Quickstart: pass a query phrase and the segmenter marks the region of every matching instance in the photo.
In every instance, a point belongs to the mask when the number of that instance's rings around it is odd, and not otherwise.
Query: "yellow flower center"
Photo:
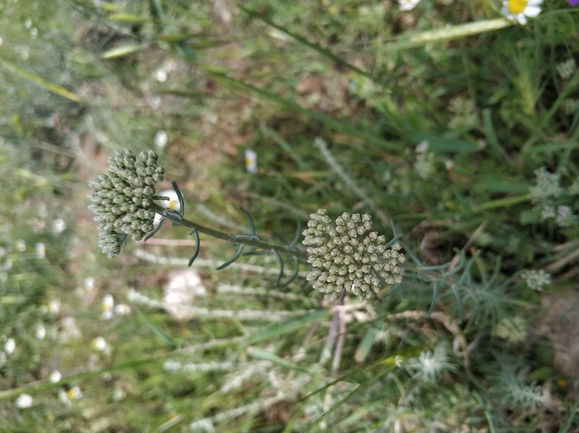
[[[523,12],[527,5],[527,0],[509,0],[507,6],[508,11],[512,14],[518,14]]]

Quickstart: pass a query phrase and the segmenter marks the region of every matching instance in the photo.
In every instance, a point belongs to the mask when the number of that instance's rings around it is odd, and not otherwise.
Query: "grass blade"
[[[247,350],[248,355],[258,359],[265,360],[282,367],[310,375],[315,374],[305,369],[300,367],[268,351],[255,347],[249,347]]]
[[[20,68],[5,60],[0,59],[0,66],[21,77],[42,87],[43,87],[51,92],[70,100],[78,103],[82,102],[82,98],[74,93],[62,87],[52,83],[49,83],[39,76],[35,74]]]
[[[255,333],[247,340],[245,344],[249,345],[274,338],[294,331],[310,323],[325,317],[331,313],[326,310],[321,310],[295,318],[293,318],[287,321],[267,327]]]
[[[125,45],[113,48],[104,52],[100,57],[102,59],[109,59],[122,57],[138,52],[145,50],[148,46],[148,44],[135,44],[131,45]]]

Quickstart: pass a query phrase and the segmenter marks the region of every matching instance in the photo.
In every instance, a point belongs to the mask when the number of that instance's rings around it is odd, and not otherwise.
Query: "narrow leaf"
[[[145,50],[149,46],[146,44],[137,44],[135,45],[125,45],[113,48],[104,52],[100,57],[102,59],[108,59],[117,58],[129,55],[138,52]]]
[[[52,92],[75,102],[82,102],[82,98],[77,95],[60,86],[46,81],[39,76],[33,73],[29,72],[14,65],[4,60],[0,60],[0,66],[27,80],[32,82]]]
[[[134,15],[126,13],[116,13],[108,16],[109,19],[111,20],[124,22],[135,23],[145,22],[148,21],[148,18],[141,17]]]
[[[286,334],[293,332],[306,325],[322,318],[327,317],[330,313],[325,310],[322,310],[311,313],[295,318],[293,318],[287,321],[269,326],[255,333],[247,340],[246,344],[249,345],[274,338]]]
[[[247,350],[247,354],[255,358],[265,360],[282,367],[311,375],[313,373],[290,362],[268,351],[255,347],[249,347]]]
[[[412,141],[418,143],[422,141],[428,141],[429,145],[429,150],[436,152],[453,152],[466,153],[479,150],[475,144],[468,141],[457,139],[444,137],[424,132],[415,131],[410,133],[408,137]]]

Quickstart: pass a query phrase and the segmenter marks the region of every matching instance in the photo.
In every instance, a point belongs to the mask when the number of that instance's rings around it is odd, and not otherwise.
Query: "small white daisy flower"
[[[95,281],[93,277],[87,277],[83,282],[83,286],[86,291],[88,292],[92,291],[95,287]]]
[[[165,147],[165,146],[168,142],[168,135],[166,131],[162,130],[158,130],[155,134],[154,138],[154,142],[157,147],[161,149]]]
[[[541,11],[540,5],[543,0],[504,0],[501,12],[507,19],[518,22],[519,24],[524,25],[527,23],[527,17],[533,18],[539,15]]]
[[[254,151],[250,149],[246,149],[245,154],[246,168],[249,173],[257,173],[257,153]]]
[[[99,336],[92,341],[91,345],[93,349],[97,351],[102,352],[106,355],[107,355],[111,353],[111,351],[110,347],[104,338]]]
[[[130,314],[130,310],[131,311],[129,306],[125,304],[120,304],[116,306],[115,306],[114,310],[115,314],[119,315],[120,316],[124,316]]]
[[[7,355],[11,355],[14,351],[16,347],[15,342],[16,341],[12,338],[10,338],[5,342],[4,347],[4,351],[6,354]]]
[[[102,319],[107,320],[111,319],[113,315],[114,304],[114,300],[112,294],[108,294],[103,297],[101,304],[102,315]]]
[[[30,395],[26,394],[22,394],[17,398],[16,403],[17,407],[22,409],[31,407],[33,403],[33,399]]]
[[[64,389],[60,389],[58,393],[58,397],[59,399],[65,406],[70,407],[71,405],[70,399],[67,393]]]
[[[420,1],[421,0],[399,0],[399,4],[400,10],[404,11],[408,11],[414,9]]]
[[[73,386],[75,387],[70,388],[66,393],[68,397],[72,400],[76,400],[81,398],[83,394],[78,386]]]
[[[62,379],[62,375],[61,374],[58,370],[53,370],[55,371],[52,371],[49,377],[49,381],[52,383],[57,383]]]
[[[59,234],[67,228],[66,223],[60,218],[56,218],[52,223],[52,229],[53,233],[57,235]]]
[[[35,246],[35,254],[38,259],[42,259],[45,258],[45,245],[42,243],[36,243]]]
[[[156,195],[169,198],[169,200],[159,200],[155,202],[161,206],[169,209],[173,211],[180,212],[180,205],[178,197],[174,190],[164,190]],[[154,225],[156,226],[159,222],[161,218],[160,214],[155,214]]]
[[[46,329],[43,324],[38,324],[35,329],[34,334],[36,339],[40,340],[44,340],[46,336]]]
[[[60,313],[61,303],[60,299],[56,298],[49,301],[47,307],[47,312],[52,315],[57,315]]]

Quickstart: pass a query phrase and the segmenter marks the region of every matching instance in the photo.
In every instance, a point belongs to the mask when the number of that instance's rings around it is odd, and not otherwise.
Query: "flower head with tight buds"
[[[94,220],[99,222],[99,245],[105,254],[112,258],[119,254],[121,246],[128,234],[135,240],[140,240],[149,232],[153,231],[155,214],[149,208],[155,195],[155,185],[163,180],[164,168],[157,165],[157,156],[154,151],[142,152],[137,156],[132,151],[126,150],[116,151],[115,156],[109,158],[110,171],[89,182],[89,186],[94,190],[88,197],[95,203],[88,207],[95,215]]]
[[[314,281],[313,287],[323,293],[326,299],[336,299],[344,289],[354,294],[361,300],[372,298],[379,292],[383,284],[396,284],[402,281],[400,265],[405,262],[405,256],[400,251],[402,247],[398,242],[387,248],[385,237],[372,230],[371,215],[350,214],[346,212],[337,218],[334,226],[325,209],[319,209],[316,214],[311,214],[307,229],[302,233],[305,237],[303,244],[307,246],[308,262],[312,264],[312,269],[307,277],[307,281]]]

